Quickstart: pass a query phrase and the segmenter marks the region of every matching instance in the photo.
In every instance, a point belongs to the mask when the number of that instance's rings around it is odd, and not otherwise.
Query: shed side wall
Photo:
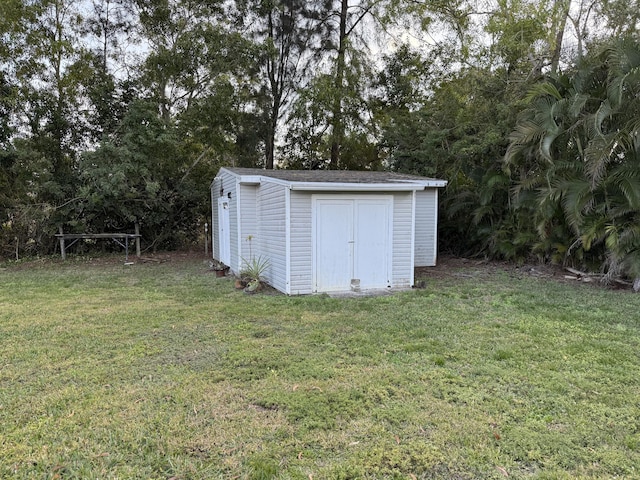
[[[235,273],[239,264],[238,245],[239,226],[238,203],[236,176],[229,172],[223,169],[218,174],[217,179],[213,182],[211,194],[212,206],[212,223],[213,255],[215,259],[220,259],[219,240],[218,198],[222,195],[229,199],[230,219],[230,238],[231,268]]]
[[[245,260],[249,261],[252,255],[256,254],[255,240],[252,239],[257,238],[258,230],[257,193],[258,187],[253,185],[239,185],[239,192],[241,215],[241,223],[239,244],[238,249],[240,257],[240,262],[239,269],[243,269]]]
[[[394,193],[393,216],[393,241],[392,286],[402,288],[411,287],[413,280],[412,238],[413,206],[413,194],[410,192]]]
[[[437,208],[438,192],[436,188],[432,188],[422,191],[416,192],[416,214],[415,237],[415,267],[436,266],[437,248]]]
[[[287,291],[286,281],[287,277],[286,270],[287,265],[286,256],[287,251],[286,232],[286,220],[285,187],[276,183],[264,182],[257,189],[257,236],[252,242],[252,248],[255,259],[260,255],[269,259],[269,266],[264,276],[270,285],[283,292]]]
[[[310,193],[292,191],[290,197],[290,268],[291,272],[290,277],[290,288],[291,294],[310,294],[313,290],[313,281],[312,277],[313,265],[313,255],[312,250],[313,246],[312,229],[312,197]]]

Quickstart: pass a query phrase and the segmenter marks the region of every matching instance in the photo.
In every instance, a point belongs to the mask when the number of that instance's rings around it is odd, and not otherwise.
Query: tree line
[[[221,165],[273,168],[392,170],[447,179],[449,183],[441,198],[440,249],[451,253],[523,260],[531,257],[640,278],[640,170],[637,163],[640,149],[639,0],[316,0],[2,0],[0,10],[0,257],[51,254],[56,246],[53,236],[59,227],[76,232],[130,231],[139,222],[147,248],[175,248],[195,241],[208,217],[208,186]]]

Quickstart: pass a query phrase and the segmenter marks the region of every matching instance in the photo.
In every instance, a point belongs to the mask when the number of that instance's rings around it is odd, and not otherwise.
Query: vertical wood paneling
[[[281,185],[265,182],[258,187],[257,192],[257,228],[257,234],[253,246],[258,246],[256,254],[269,258],[269,266],[264,276],[272,286],[282,291],[286,291],[286,269],[287,265],[286,256],[286,220],[285,187]]]
[[[424,266],[434,266],[436,263],[437,221],[437,189],[434,188],[423,191],[416,192],[416,215],[415,238],[415,264],[417,267]]]
[[[394,194],[393,223],[393,258],[392,277],[393,287],[410,287],[412,282],[412,237],[411,239],[413,215],[412,213],[413,205],[413,196],[411,192],[403,192]]]
[[[290,198],[291,205],[290,210],[291,219],[290,220],[290,284],[290,290],[292,294],[307,294],[312,293],[313,289],[312,282],[313,260],[312,215],[312,208],[311,193],[307,192],[298,192],[292,191]]]
[[[241,225],[239,231],[239,250],[241,269],[245,259],[249,259],[251,255],[255,253],[255,250],[253,237],[256,237],[258,232],[257,191],[258,187],[253,185],[239,185],[239,195],[241,215]],[[251,242],[247,239],[251,237]]]

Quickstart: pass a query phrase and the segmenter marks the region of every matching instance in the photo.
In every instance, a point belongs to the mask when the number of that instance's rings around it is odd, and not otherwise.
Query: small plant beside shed
[[[243,258],[243,267],[240,273],[240,280],[245,286],[244,291],[248,293],[253,293],[261,289],[264,281],[264,275],[270,265],[269,259],[263,255],[253,258],[253,257],[249,260]]]

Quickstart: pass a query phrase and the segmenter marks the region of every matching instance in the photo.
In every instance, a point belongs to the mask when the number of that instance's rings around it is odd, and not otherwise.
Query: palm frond
[[[628,83],[637,83],[637,78],[640,69],[637,68],[623,75],[612,76],[607,86],[607,97],[613,106],[617,108],[622,105],[629,87]]]
[[[544,131],[541,125],[532,119],[520,121],[513,132],[509,136],[510,141],[523,145],[536,140],[544,134]]]
[[[544,126],[532,119],[526,119],[518,123],[508,138],[510,143],[505,154],[504,160],[507,165],[511,163],[524,151],[530,148],[532,144],[534,145],[538,143],[545,133]]]
[[[547,183],[544,176],[541,175],[536,172],[531,172],[528,174],[514,185],[511,190],[512,197],[516,197],[520,195],[524,192],[540,187],[542,185]]]
[[[554,141],[558,138],[558,134],[548,134],[543,137],[540,143],[539,150],[538,150],[542,158],[546,160],[551,163],[553,162],[553,157],[551,151]]]
[[[638,213],[637,209],[629,207],[627,204],[621,203],[617,203],[610,205],[607,210],[608,216],[611,220],[616,221],[620,219],[624,219],[634,215]]]
[[[559,91],[557,87],[552,83],[547,81],[533,85],[525,97],[525,100],[528,104],[533,102],[541,97],[551,97],[557,100],[561,100],[563,96]]]
[[[587,103],[591,98],[589,95],[582,93],[575,93],[573,96],[569,105],[568,111],[572,118],[577,118],[581,115],[584,110]]]
[[[443,199],[443,207],[448,218],[455,218],[458,214],[468,212],[478,205],[478,198],[476,194],[469,190],[458,192],[447,197],[447,199]]]
[[[474,225],[479,225],[486,217],[494,215],[496,213],[494,207],[491,205],[482,205],[474,209],[472,219]]]
[[[562,192],[561,202],[562,207],[569,225],[575,232],[579,232],[584,221],[584,215],[590,211],[594,205],[594,197],[590,182],[583,179],[560,180],[558,187]]]
[[[615,155],[618,145],[619,147],[618,135],[615,133],[607,135],[598,135],[591,139],[584,152],[585,167],[585,172],[587,176],[591,181],[593,188],[600,184],[606,174],[607,166],[615,159]]]
[[[600,105],[593,117],[594,131],[599,135],[604,135],[602,126],[605,120],[611,117],[613,109],[609,100],[604,100]]]
[[[628,121],[621,130],[626,133],[623,143],[625,146],[628,153],[637,157],[640,158],[640,115],[636,115]],[[636,105],[635,111],[640,113],[640,101],[638,101]]]
[[[640,223],[632,223],[627,225],[622,230],[619,236],[619,243],[618,248],[627,253],[631,251],[640,249]]]
[[[608,234],[608,226],[605,218],[600,216],[594,216],[585,221],[583,227],[580,237],[581,244],[586,251],[591,250],[592,246],[606,239]]]
[[[626,205],[631,209],[640,211],[640,179],[638,176],[632,177],[626,176],[628,177],[619,178],[616,183],[615,187],[617,187],[623,195],[626,200]]]

